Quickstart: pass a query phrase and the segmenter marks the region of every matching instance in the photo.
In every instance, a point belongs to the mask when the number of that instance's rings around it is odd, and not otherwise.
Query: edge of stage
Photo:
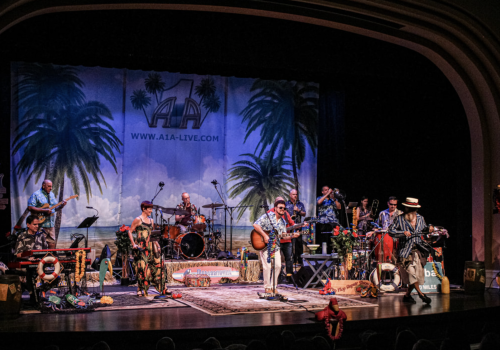
[[[56,344],[62,349],[80,349],[94,344],[102,340],[106,341],[112,349],[122,346],[154,349],[156,342],[163,337],[171,337],[179,349],[190,349],[198,347],[206,339],[212,336],[217,338],[223,347],[233,343],[246,344],[253,339],[264,339],[270,332],[291,330],[297,338],[325,334],[323,323],[315,321],[313,312],[285,312],[213,316],[193,308],[143,309],[97,312],[74,314],[25,314],[14,320],[0,320],[0,333],[3,339],[15,340],[17,348],[31,348]],[[420,338],[435,340],[443,339],[447,327],[466,327],[471,343],[480,341],[480,333],[485,321],[497,321],[500,310],[500,295],[498,290],[489,290],[483,295],[466,295],[462,292],[452,291],[450,295],[438,294],[429,294],[433,302],[428,306],[418,299],[416,304],[402,304],[402,294],[385,294],[376,299],[362,299],[371,303],[377,303],[379,307],[349,308],[343,310],[348,317],[342,338],[337,344],[337,348],[360,347],[359,334],[368,329],[394,336],[398,327],[408,327]],[[182,292],[181,287],[173,287],[172,289]],[[126,287],[115,286],[117,291]]]

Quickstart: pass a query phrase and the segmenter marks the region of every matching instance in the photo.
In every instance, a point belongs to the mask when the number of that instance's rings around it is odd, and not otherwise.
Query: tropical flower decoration
[[[131,243],[130,240],[128,236],[128,231],[131,227],[124,225],[122,225],[115,233],[117,238],[114,242],[120,252],[125,253],[127,253],[131,247]]]
[[[338,225],[334,230],[332,241],[332,245],[338,254],[339,259],[343,262],[344,271],[342,275],[344,279],[347,279],[348,272],[352,267],[352,256],[353,248],[358,246],[357,238],[358,236],[355,228],[351,229],[346,229]]]

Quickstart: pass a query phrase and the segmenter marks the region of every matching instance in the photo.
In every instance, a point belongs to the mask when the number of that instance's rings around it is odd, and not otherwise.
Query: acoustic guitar
[[[263,237],[254,229],[253,229],[251,233],[251,241],[252,247],[256,250],[260,251],[267,247],[267,245],[265,242]],[[288,237],[292,237],[294,234],[294,232],[289,232],[287,231],[292,231],[303,226],[303,222],[286,228],[287,232],[288,233],[284,233],[277,235],[277,239],[287,238]],[[309,232],[303,231],[305,232],[299,232],[300,235],[305,235],[311,233]],[[306,223],[313,223],[317,222],[317,220],[311,220]],[[268,236],[271,231],[264,231]]]
[[[40,224],[44,222],[49,217],[54,215],[54,213],[46,214],[37,212],[32,214],[37,215],[38,215],[39,223]],[[43,209],[47,209],[51,210],[57,207],[63,203],[64,202],[62,201],[52,206],[48,206],[50,205],[47,203],[40,207],[38,208]],[[78,195],[73,195],[63,201],[67,201],[78,197]]]

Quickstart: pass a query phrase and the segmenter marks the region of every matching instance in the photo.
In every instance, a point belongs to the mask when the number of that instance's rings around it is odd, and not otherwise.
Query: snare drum
[[[203,237],[198,234],[194,232],[184,233],[179,235],[175,240],[174,248],[179,250],[182,255],[188,259],[194,259],[200,256],[204,252],[205,248],[205,243]]]
[[[192,229],[197,232],[202,232],[206,231],[206,219],[205,215],[201,214],[203,215],[193,216],[192,219]]]
[[[162,235],[164,239],[168,239],[169,238],[174,240],[179,236],[180,232],[180,227],[178,226],[170,225],[172,226],[167,226],[165,227]]]

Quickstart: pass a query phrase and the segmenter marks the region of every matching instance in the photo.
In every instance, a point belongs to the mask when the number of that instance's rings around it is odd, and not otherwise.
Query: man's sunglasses
[[[282,209],[280,210],[287,208],[285,207],[277,207],[277,209]]]

